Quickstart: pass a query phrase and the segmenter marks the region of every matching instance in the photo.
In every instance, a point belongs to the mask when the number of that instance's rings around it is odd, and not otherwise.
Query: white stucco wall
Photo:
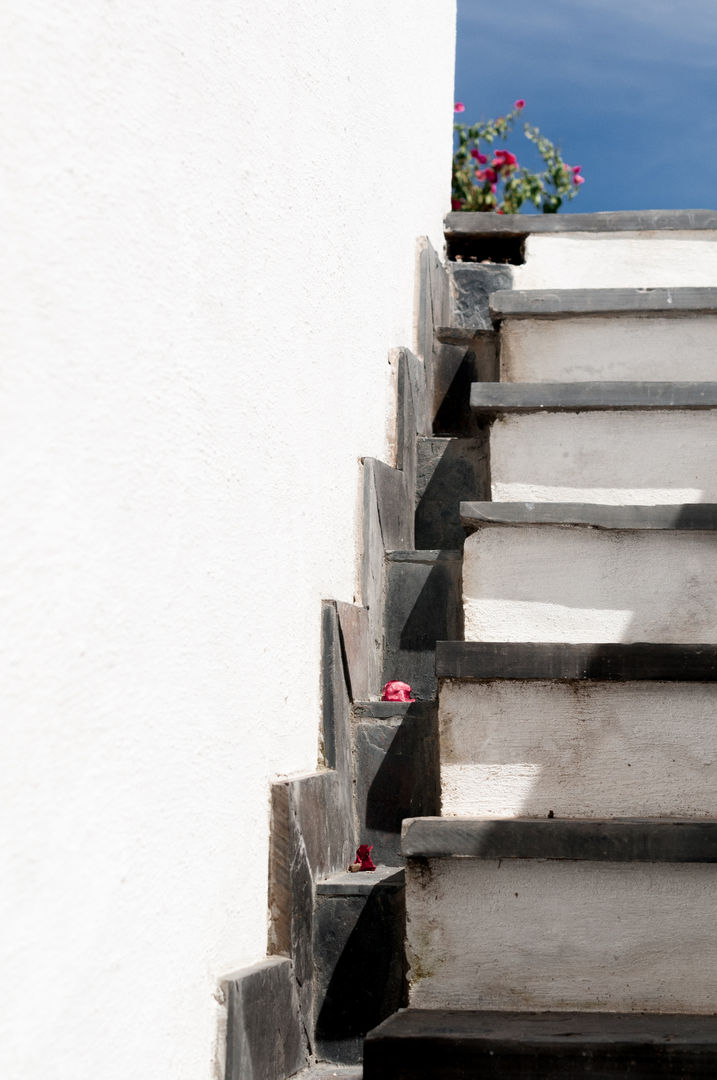
[[[455,6],[452,0],[371,1],[350,8],[336,0],[171,5],[24,0],[5,11],[0,69],[6,238],[3,245],[2,530],[0,573],[3,621],[3,834],[2,967],[7,992],[0,1015],[0,1073],[25,1080],[201,1080],[220,1074],[222,1009],[213,997],[220,977],[265,955],[269,781],[277,775],[310,771],[317,764],[320,598],[354,599],[360,455],[390,456],[390,347],[413,344],[415,243],[426,232],[439,249],[449,196]]]

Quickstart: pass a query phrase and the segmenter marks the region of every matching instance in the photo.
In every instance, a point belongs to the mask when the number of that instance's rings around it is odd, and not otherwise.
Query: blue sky
[[[564,207],[565,212],[631,209],[717,208],[717,0],[516,0],[503,4],[481,0],[458,0],[456,100],[466,103],[466,112],[456,119],[472,122],[504,114],[518,97],[526,99],[524,118],[561,146],[566,162],[581,165],[586,179],[579,196]],[[530,165],[528,145],[517,124],[508,146]]]

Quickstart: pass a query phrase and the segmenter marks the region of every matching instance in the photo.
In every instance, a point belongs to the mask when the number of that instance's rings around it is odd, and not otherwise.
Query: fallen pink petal
[[[384,685],[381,698],[382,701],[406,702],[411,702],[415,700],[411,697],[412,689],[410,685],[404,682],[397,680],[391,680]]]

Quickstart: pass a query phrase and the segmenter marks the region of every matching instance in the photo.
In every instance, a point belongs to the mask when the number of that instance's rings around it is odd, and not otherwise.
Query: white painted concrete
[[[612,288],[690,286],[714,286],[717,281],[717,232],[705,230],[604,233],[570,233],[547,235],[530,235],[526,242],[526,263],[515,269],[515,287],[523,289],[566,288]]]
[[[670,317],[648,316],[561,317],[553,319],[507,319],[501,325],[501,380],[515,382],[616,380],[677,381],[717,381],[717,315],[687,315]]]
[[[490,437],[492,498],[499,501],[569,501],[615,504],[664,504],[717,501],[717,413],[713,411],[647,411],[515,414],[494,421]]]
[[[414,1007],[537,1010],[635,1011],[717,1013],[717,924],[714,918],[714,894],[717,883],[717,866],[705,864],[604,863],[521,860],[485,861],[466,858],[429,861],[428,869],[408,873],[408,955],[412,971],[410,999]]]
[[[712,533],[667,531],[614,532],[594,529],[553,526],[487,526],[476,531],[465,544],[463,585],[466,640],[537,642],[717,642],[717,536]]]
[[[359,455],[390,457],[391,346],[412,345],[416,239],[426,232],[440,251],[449,191],[453,104],[454,2],[370,0],[350,11],[336,0],[161,4],[26,0],[3,19],[0,95],[3,116],[4,264],[0,590],[4,629],[2,902],[4,1006],[0,1015],[0,1074],[20,1080],[208,1080],[222,1072],[220,977],[265,955],[269,782],[279,774],[306,772],[317,766],[320,602],[327,595],[350,601],[357,589]]]
[[[448,681],[442,684],[439,707],[442,813],[447,816],[546,817],[551,810],[558,817],[717,817],[717,721],[713,684],[639,682],[631,683],[512,681],[483,682]]]

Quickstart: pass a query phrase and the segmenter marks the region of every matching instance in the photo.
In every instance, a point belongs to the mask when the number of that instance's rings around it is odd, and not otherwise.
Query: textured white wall
[[[4,1076],[64,1080],[201,1080],[216,1075],[222,1054],[217,979],[265,955],[269,782],[274,776],[314,769],[317,755],[320,599],[352,599],[355,590],[359,455],[388,456],[389,347],[413,342],[415,240],[425,232],[438,248],[449,195],[455,7],[453,0],[369,0],[356,8],[333,0],[160,4],[25,0],[4,13],[0,93],[3,112],[4,245],[0,591],[3,619],[3,834],[2,965],[8,991],[0,1015],[0,1070]]]

